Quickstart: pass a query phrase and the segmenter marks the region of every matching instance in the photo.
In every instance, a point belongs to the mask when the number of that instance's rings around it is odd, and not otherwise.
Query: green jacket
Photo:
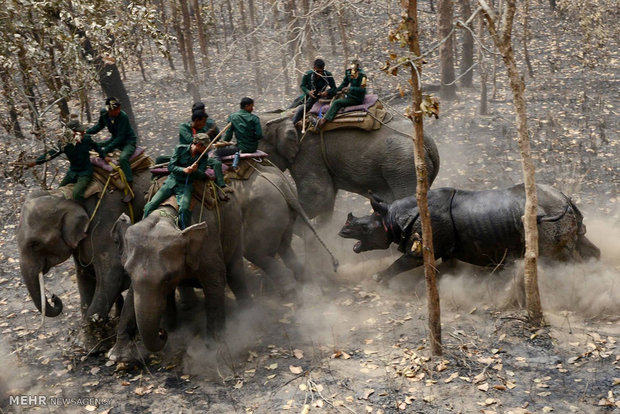
[[[200,133],[207,133],[210,129],[214,128],[215,134],[212,138],[216,136],[219,132],[219,128],[218,128],[213,120],[208,118],[205,127],[199,130],[194,130],[191,125],[191,122],[187,122],[180,125],[179,130],[179,138],[180,144],[190,145],[193,141],[195,134]]]
[[[97,143],[95,143],[89,135],[85,135],[81,142],[76,144],[63,144],[59,142],[57,149],[52,149],[37,158],[35,162],[39,165],[57,157],[64,153],[67,157],[70,163],[69,170],[75,173],[79,176],[90,175],[94,171],[90,159],[89,149],[92,149],[98,152],[100,157],[104,159],[105,155]]]
[[[101,143],[102,149],[106,154],[116,149],[121,149],[127,145],[131,144],[136,145],[137,138],[130,124],[129,119],[126,113],[121,111],[118,117],[114,118],[109,117],[106,109],[101,109],[98,123],[93,126],[86,131],[87,134],[95,134],[102,130],[105,126],[112,135],[110,140]]]
[[[318,75],[314,70],[308,70],[304,75],[301,82],[300,87],[304,94],[301,95],[302,100],[305,95],[309,95],[310,92],[314,90],[319,91],[317,92],[327,91],[331,94],[336,88],[335,82],[333,76],[330,72],[325,70],[323,76]]]
[[[168,170],[171,174],[167,180],[173,179],[177,185],[185,185],[187,179],[188,184],[192,183],[194,179],[205,179],[205,173],[208,158],[206,153],[199,162],[197,170],[192,173],[188,178],[183,169],[190,166],[199,158],[200,154],[193,157],[191,153],[190,145],[179,144],[175,148],[174,153],[168,165]]]
[[[225,141],[230,142],[234,132],[237,142],[237,146],[241,152],[248,153],[252,153],[256,151],[258,147],[258,142],[262,137],[262,132],[259,117],[243,109],[230,115],[227,120],[227,123],[231,123],[231,127],[226,132],[224,139]]]
[[[366,88],[365,88],[367,77],[365,73],[362,69],[358,69],[358,74],[356,78],[351,77],[351,69],[347,69],[343,80],[336,90],[336,92],[341,91],[344,87],[349,86],[349,90],[345,97],[348,98],[352,98],[357,100],[361,103],[363,102],[366,92]]]

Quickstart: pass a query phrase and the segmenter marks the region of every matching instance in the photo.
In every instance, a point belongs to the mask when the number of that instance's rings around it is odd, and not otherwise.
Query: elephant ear
[[[293,122],[280,122],[276,131],[278,138],[276,148],[278,153],[285,158],[289,165],[293,164],[300,147],[299,144],[297,131],[292,123]]]
[[[73,249],[77,248],[78,244],[87,236],[87,231],[89,224],[89,218],[86,212],[81,208],[77,208],[72,204],[72,208],[66,210],[63,215],[62,219],[61,230],[62,237],[66,244]]]
[[[372,196],[370,200],[371,204],[372,207],[375,212],[380,214],[382,216],[386,216],[388,212],[388,204],[384,202],[380,201],[373,196]]]
[[[113,226],[110,232],[112,238],[114,242],[118,247],[121,257],[121,262],[124,266],[125,258],[125,234],[128,228],[131,224],[131,220],[124,212],[116,221]]]
[[[198,270],[200,265],[201,260],[203,245],[209,233],[206,222],[201,222],[188,227],[181,232],[182,236],[186,243],[185,248],[185,262],[188,267],[193,270]],[[219,238],[213,241],[219,243]]]

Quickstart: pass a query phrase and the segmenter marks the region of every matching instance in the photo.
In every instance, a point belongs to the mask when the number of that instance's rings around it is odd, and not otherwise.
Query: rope
[[[207,189],[207,186],[209,182],[210,181],[206,180],[204,182],[203,193],[201,202],[201,206],[199,218],[198,223],[202,222],[202,218],[204,207],[205,198]]]
[[[104,187],[100,195],[99,199],[93,212],[90,218],[89,219],[88,224],[90,225],[96,214],[103,198],[105,195],[105,193],[111,179],[111,175],[108,175],[108,177]]]
[[[124,195],[131,194],[133,199],[135,196],[128,181],[127,180],[125,175],[121,168],[113,163],[109,162],[108,164],[119,174],[119,177],[124,185]],[[135,223],[133,209],[131,201],[128,203],[128,207],[130,216],[130,220],[133,225]]]
[[[222,234],[221,233],[221,217],[220,213],[219,200],[215,183],[211,181],[209,181],[210,186],[212,191],[217,215],[218,229],[218,233]]]

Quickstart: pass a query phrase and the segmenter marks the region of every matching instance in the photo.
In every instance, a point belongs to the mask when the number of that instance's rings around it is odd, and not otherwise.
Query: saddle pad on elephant
[[[325,123],[321,131],[327,131],[342,128],[356,128],[368,131],[380,129],[381,126],[387,114],[380,101],[376,101],[376,104],[368,108],[367,112],[362,111],[362,110],[350,111],[342,113],[339,112],[333,120]],[[308,130],[318,134],[320,131],[316,127],[318,120],[314,113],[309,116],[310,123]]]
[[[338,113],[355,112],[357,111],[368,112],[370,107],[376,104],[378,100],[378,95],[372,94],[365,95],[363,103],[359,105],[355,105],[342,108]],[[315,115],[326,114],[330,107],[329,103],[331,100],[326,103],[320,100],[312,106],[309,112]]]
[[[75,185],[73,183],[49,191],[49,194],[53,196],[61,197],[68,200],[73,200],[73,189]],[[101,193],[105,185],[93,178],[89,184],[86,189],[84,193],[84,199],[88,199],[90,197]]]
[[[268,154],[260,150],[258,150],[252,153],[242,153],[240,154],[240,158],[241,160],[248,159],[253,159],[257,160],[262,161],[263,158],[267,158]],[[232,162],[234,159],[234,155],[231,155],[227,156],[221,157],[221,161],[224,163]]]
[[[247,158],[241,160],[238,167],[236,171],[230,168],[225,171],[225,180],[246,180],[250,178],[256,171],[256,165],[270,165],[265,161],[261,159]]]
[[[203,200],[203,193],[204,195],[204,206],[208,209],[213,209],[216,204],[212,188],[215,186],[207,181],[199,180],[193,180],[192,200],[190,206],[191,211],[195,206],[200,204]],[[152,181],[151,185],[146,195],[146,201],[150,201],[151,199],[163,184],[167,178],[165,175]],[[168,205],[174,208],[178,212],[179,207],[174,194],[160,205]]]
[[[95,180],[100,181],[104,186],[110,176],[110,184],[120,190],[124,190],[125,186],[123,181],[120,177],[119,172],[99,157],[90,158],[93,165],[94,175]],[[145,149],[142,147],[137,147],[136,150],[130,159],[130,163],[132,171],[138,171],[149,168],[150,166],[154,164],[153,160],[145,153]],[[121,152],[115,151],[112,155],[116,158],[111,161],[116,165],[118,165],[118,157]]]

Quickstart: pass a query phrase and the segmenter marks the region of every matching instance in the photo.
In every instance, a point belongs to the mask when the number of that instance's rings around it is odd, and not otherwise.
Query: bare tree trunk
[[[315,45],[312,39],[312,22],[310,18],[306,17],[304,25],[304,43],[306,52],[306,56],[307,60],[313,60],[317,55],[317,50]],[[310,0],[302,0],[302,3],[305,15],[308,16],[310,12]]]
[[[4,93],[4,98],[5,98],[9,113],[9,120],[4,126],[8,134],[12,132],[18,138],[25,138],[22,131],[18,119],[18,113],[15,105],[15,101],[13,97],[13,94],[11,89],[9,76],[7,72],[3,70],[4,71],[0,71],[0,76]]]
[[[168,18],[166,12],[165,5],[163,0],[158,1],[159,6],[163,28],[164,33],[169,34],[168,22]],[[175,70],[174,62],[171,55],[169,52],[165,54],[171,70]],[[169,51],[170,49],[170,45],[166,37],[165,44],[166,50]],[[172,7],[175,8],[174,4]]]
[[[420,85],[420,76],[422,68],[421,60],[416,60],[411,68],[411,77],[413,88],[413,101],[414,147],[414,158],[417,176],[416,191],[416,197],[422,223],[422,248],[426,283],[431,351],[433,355],[442,355],[440,310],[439,297],[435,277],[435,263],[431,223],[427,196],[428,186],[428,179],[424,156],[423,113],[420,108],[422,97]],[[418,33],[417,0],[409,0],[408,5],[407,28],[409,49],[416,56],[420,56],[420,51]]]
[[[460,64],[460,84],[464,87],[472,87],[473,83],[473,71],[472,67],[474,63],[473,57],[474,43],[472,33],[468,30],[463,30],[462,57]],[[467,21],[472,14],[470,0],[460,0],[461,12],[463,21]],[[473,22],[468,27],[473,31]]]
[[[345,20],[344,11],[341,3],[337,1],[336,5],[337,9],[337,16],[340,36],[342,43],[342,48],[344,56],[344,71],[349,63],[349,58],[350,54],[348,42],[347,33],[345,25]]]
[[[442,99],[451,100],[456,98],[456,90],[454,82],[455,80],[453,45],[453,36],[451,36],[443,42],[439,48],[441,72],[441,78],[440,95]],[[452,29],[453,19],[452,0],[438,0],[438,12],[437,16],[438,38],[442,40],[448,36]]]
[[[292,94],[292,90],[289,77],[287,68],[288,64],[286,56],[283,49],[280,49],[279,52],[281,63],[283,77],[284,87],[284,92],[285,96],[289,96]],[[273,12],[274,26],[276,32],[280,32],[280,14],[276,4],[272,9]],[[286,35],[282,34],[284,42],[286,40]]]
[[[295,15],[296,6],[295,5],[295,0],[287,0],[286,4],[287,8],[286,14],[288,18],[287,28],[287,32],[288,36],[287,42],[289,46],[289,50],[290,58],[293,59],[293,68],[296,78],[300,79],[301,77],[297,75],[297,71],[300,66],[300,55],[298,52],[297,35],[298,37],[298,27],[297,18]]]
[[[497,27],[497,19],[495,11],[483,0],[477,0],[483,8],[483,12],[488,24],[488,28],[492,38],[502,55],[508,74],[514,102],[518,135],[518,139],[522,160],[526,198],[523,221],[525,232],[525,251],[524,264],[526,299],[528,314],[532,326],[540,326],[544,323],[537,278],[538,244],[537,211],[538,203],[535,176],[535,170],[531,154],[527,123],[526,107],[524,95],[525,86],[517,67],[511,40],[512,24],[516,10],[515,0],[506,0],[501,19],[501,33]]]
[[[204,29],[205,25],[202,16],[199,1],[197,0],[191,0],[194,8],[194,15],[198,37],[201,54],[203,68],[205,71],[208,67],[208,42],[206,34]]]
[[[529,8],[529,0],[525,0],[524,4],[523,19],[523,39],[524,57],[527,67],[529,76],[533,78],[534,74],[529,55],[528,48],[528,40],[529,30],[528,26]]]
[[[262,94],[262,88],[261,75],[258,60],[258,46],[256,38],[254,35],[250,36],[250,27],[247,21],[252,21],[251,16],[247,16],[245,11],[244,2],[239,2],[239,7],[243,29],[243,34],[245,37],[245,48],[247,62],[254,68],[254,78],[255,86],[258,92]],[[248,43],[252,43],[252,47],[249,47]],[[251,36],[251,42],[247,39]]]
[[[477,55],[480,78],[480,100],[479,115],[487,115],[488,111],[488,94],[487,90],[488,74],[488,68],[484,57],[482,45],[477,45]],[[481,16],[478,17],[478,28],[477,32],[480,43],[484,44],[485,37],[484,34],[484,18]]]
[[[188,91],[192,96],[194,102],[201,100],[199,90],[197,84],[198,79],[195,58],[193,51],[193,38],[191,30],[191,24],[187,0],[179,0],[183,21],[183,26],[182,30],[184,34],[185,43],[185,47],[187,55],[187,60],[189,72],[188,87]]]
[[[180,26],[178,12],[178,4],[176,0],[174,0],[172,4],[173,16],[173,27],[177,35],[178,43],[178,47],[181,54],[184,68],[186,74],[189,70],[185,38],[184,33]]]

